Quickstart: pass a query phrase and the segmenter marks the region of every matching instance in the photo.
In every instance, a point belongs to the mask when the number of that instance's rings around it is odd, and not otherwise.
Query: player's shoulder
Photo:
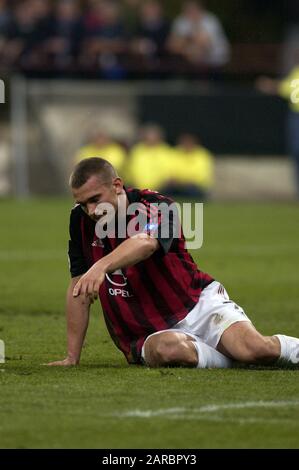
[[[82,217],[84,217],[85,214],[83,210],[80,205],[81,204],[77,204],[71,209],[70,214],[70,223],[71,225],[75,225],[81,221]]]
[[[159,203],[157,204],[165,203],[170,204],[174,203],[174,200],[167,196],[162,194],[159,192],[154,190],[148,189],[143,189],[141,190],[140,191],[140,200],[142,201],[146,201],[150,203]]]
[[[78,216],[82,216],[84,213],[80,204],[76,204],[71,208],[70,215],[74,217]]]

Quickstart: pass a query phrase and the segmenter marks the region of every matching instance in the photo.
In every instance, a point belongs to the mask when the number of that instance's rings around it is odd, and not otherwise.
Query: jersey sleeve
[[[81,216],[80,211],[76,208],[72,210],[70,217],[69,231],[70,237],[68,250],[69,262],[69,267],[72,278],[79,276],[85,273],[88,269],[87,263],[84,256],[82,242],[81,225]]]
[[[174,202],[173,205],[167,205],[171,209],[168,213],[166,209],[166,212],[162,211],[160,222],[158,230],[158,234],[157,238],[160,246],[164,254],[166,254],[170,251],[174,244],[174,239],[180,238],[179,237],[180,224],[178,218],[178,214],[176,206]]]
[[[148,222],[142,231],[152,237],[158,240],[162,253],[166,254],[171,250],[174,245],[174,240],[180,238],[181,234],[181,227],[179,219],[179,213],[175,202],[170,199],[157,194],[157,196],[152,196],[146,200]]]

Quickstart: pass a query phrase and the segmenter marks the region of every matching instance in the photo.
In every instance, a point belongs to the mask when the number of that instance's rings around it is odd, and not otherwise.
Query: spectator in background
[[[84,29],[85,35],[88,37],[92,37],[97,35],[101,29],[103,24],[102,13],[102,0],[87,0],[87,10],[85,14],[83,19]]]
[[[131,35],[133,34],[136,29],[138,22],[138,12],[143,2],[142,0],[122,0],[122,14],[124,21],[126,25],[127,32]]]
[[[92,133],[90,140],[87,144],[80,148],[75,157],[75,164],[84,159],[92,157],[102,157],[111,163],[117,170],[119,174],[123,176],[126,169],[125,166],[127,155],[125,149],[117,142],[113,141],[109,133],[102,129],[95,129]]]
[[[230,46],[222,26],[218,18],[213,14],[205,10],[201,1],[190,1],[184,2],[181,15],[175,19],[168,43],[168,47],[170,52],[179,56],[191,64],[214,70],[220,69],[229,62],[230,52]]]
[[[46,38],[48,33],[48,26],[53,14],[52,4],[50,0],[31,0],[30,5],[34,13],[36,24],[37,34],[36,38],[37,42]]]
[[[11,21],[10,16],[10,12],[7,5],[7,0],[0,0],[0,56],[1,58],[2,48],[5,46],[7,34],[7,30],[10,22]]]
[[[121,63],[120,57],[126,50],[126,36],[125,29],[121,15],[121,10],[119,4],[114,0],[100,0],[91,2],[89,11],[85,19],[85,40],[81,52],[81,63],[90,66],[94,66],[102,71],[102,76],[107,79],[122,78],[125,76],[125,70]]]
[[[27,65],[27,68],[31,70],[40,70],[48,68],[48,60],[44,50],[44,41],[48,39],[50,21],[52,17],[52,5],[50,0],[30,0],[30,7],[34,15],[35,19],[35,28],[32,41],[32,50],[30,60]]]
[[[22,66],[27,65],[30,61],[32,51],[38,39],[36,36],[36,27],[37,21],[34,8],[32,8],[31,0],[25,0],[16,4],[9,22],[5,28],[4,38],[2,40],[2,53],[1,62],[8,66],[14,66],[18,65]]]
[[[163,131],[158,125],[153,124],[149,124],[141,128],[140,133],[140,140],[131,150],[130,156],[129,181],[133,186],[147,188],[153,190],[159,190],[165,186],[169,180],[173,153],[171,148],[165,141],[165,137]]]
[[[52,5],[50,1],[51,0],[31,0],[30,4],[32,9],[34,10],[35,17],[38,22],[41,21],[48,20],[51,15],[52,11]]]
[[[175,149],[173,159],[175,171],[172,184],[166,189],[166,193],[176,196],[187,196],[200,198],[202,200],[207,199],[213,184],[214,178],[214,159],[212,154],[204,147],[199,143],[198,139],[195,135],[188,133],[184,133],[179,137],[177,146]]]
[[[10,12],[8,8],[7,0],[0,0],[0,36],[1,38],[2,34],[5,34],[7,26],[8,26],[10,19]]]
[[[49,20],[46,33],[47,37],[44,43],[44,51],[57,68],[61,69],[68,68],[72,63],[78,53],[80,42],[82,38],[83,31],[79,4],[77,0],[59,0],[56,5],[54,16]]]
[[[286,75],[296,66],[298,57],[299,47],[299,4],[298,0],[289,0],[283,3],[282,8],[285,15],[285,20],[286,24],[285,29],[285,35],[284,40],[282,46],[282,74]]]
[[[131,51],[142,59],[150,66],[156,66],[159,64],[158,59],[165,54],[165,45],[170,29],[170,23],[165,17],[162,6],[158,0],[148,0],[141,4],[137,26],[133,34],[133,39],[131,43]]]
[[[297,197],[299,200],[299,61],[297,57],[298,65],[293,68],[289,75],[282,80],[275,80],[266,77],[262,77],[257,80],[256,86],[259,91],[269,94],[277,95],[287,100],[289,104],[289,111],[287,119],[286,134],[288,151],[293,160],[295,175],[295,180],[297,191]]]

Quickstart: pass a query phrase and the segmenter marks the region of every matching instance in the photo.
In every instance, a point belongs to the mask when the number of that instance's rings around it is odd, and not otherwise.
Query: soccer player
[[[108,330],[116,345],[124,354],[129,363],[145,364],[150,367],[179,366],[206,368],[230,368],[234,361],[253,364],[260,363],[264,364],[285,363],[295,364],[299,362],[299,339],[281,335],[266,337],[258,332],[240,307],[230,300],[223,286],[208,275],[199,270],[185,247],[184,235],[176,229],[176,216],[170,211],[168,217],[157,211],[155,204],[163,202],[170,206],[172,201],[153,191],[126,188],[111,164],[101,158],[92,158],[81,161],[75,168],[70,179],[71,190],[77,204],[71,213],[69,249],[71,280],[67,295],[67,331],[68,347],[67,356],[64,360],[48,364],[54,366],[67,366],[79,364],[80,356],[88,325],[90,304],[99,296]],[[123,219],[118,217],[121,208],[125,207],[125,220],[127,232],[135,218],[128,209],[135,202],[148,222],[131,236],[118,235]],[[114,235],[109,222],[116,219],[118,223]],[[100,237],[99,227],[107,230],[106,236]],[[109,203],[115,210],[115,216],[106,209]]]

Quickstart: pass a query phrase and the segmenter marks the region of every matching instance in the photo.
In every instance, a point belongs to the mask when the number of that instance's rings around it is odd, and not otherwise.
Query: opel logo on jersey
[[[127,290],[122,288],[126,286],[127,286],[127,277],[125,277],[121,269],[119,269],[110,274],[106,274],[106,279],[115,287],[110,287],[108,290],[110,295],[115,296],[120,296],[124,298],[129,298],[134,296]]]
[[[106,274],[106,277],[111,284],[118,287],[123,287],[127,285],[127,279],[124,275],[121,269],[119,269],[110,274]],[[112,276],[113,278],[113,279],[111,278]]]

